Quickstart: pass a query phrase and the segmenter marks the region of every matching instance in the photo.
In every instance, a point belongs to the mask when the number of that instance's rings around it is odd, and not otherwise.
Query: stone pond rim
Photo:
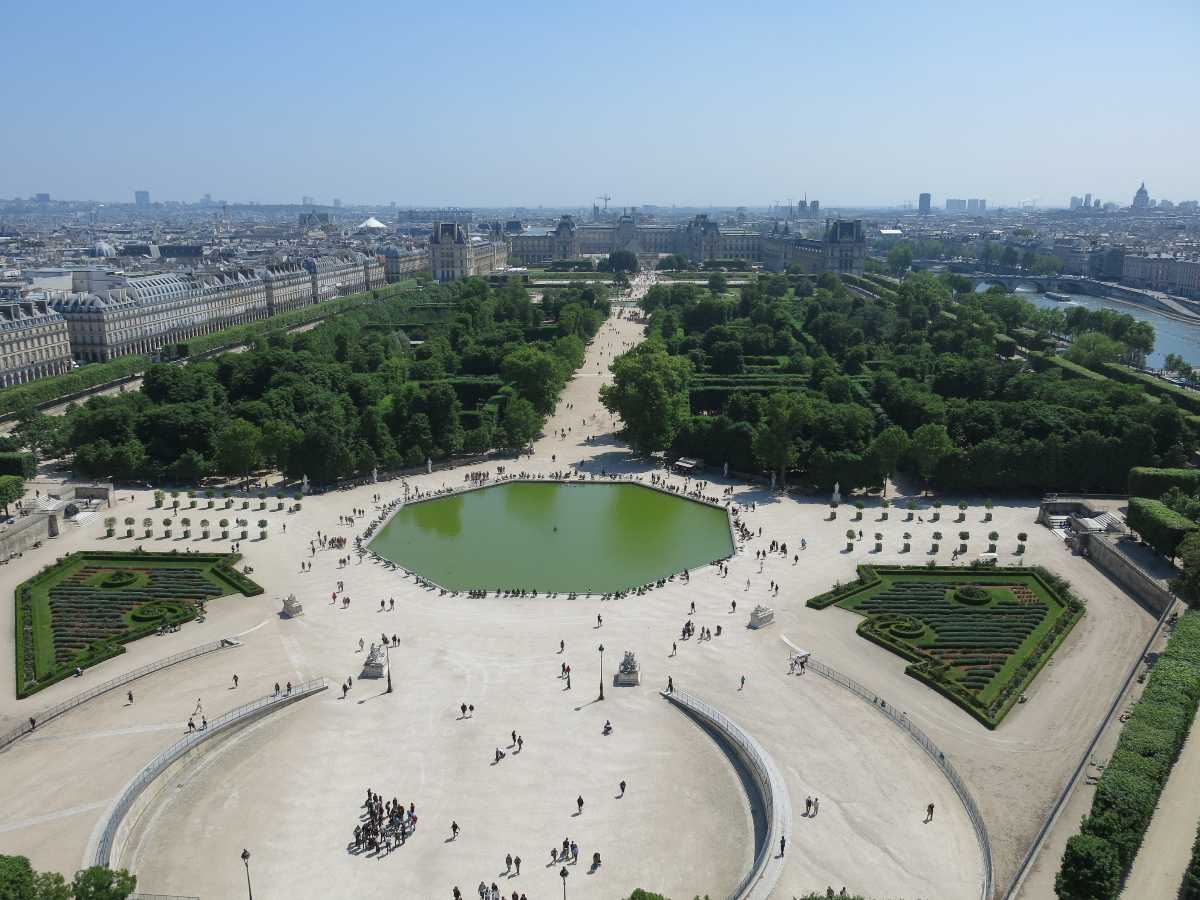
[[[734,544],[725,509],[635,483],[602,482],[513,481],[414,502],[399,509],[368,544],[374,552],[450,590],[526,590],[599,593],[630,589],[685,570],[692,570],[733,554]]]

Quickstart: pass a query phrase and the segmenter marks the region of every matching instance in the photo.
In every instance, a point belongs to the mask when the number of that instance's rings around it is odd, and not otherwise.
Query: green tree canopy
[[[785,392],[777,392],[770,395],[765,408],[763,419],[756,431],[753,445],[756,458],[766,468],[779,474],[781,485],[786,486],[786,473],[796,463],[797,457],[796,437],[802,424],[801,400],[797,394]]]
[[[235,419],[215,434],[216,463],[219,472],[229,475],[246,475],[258,466],[261,461],[262,432],[256,427],[245,419]]]
[[[503,423],[506,445],[509,449],[520,450],[529,446],[537,436],[542,424],[542,417],[529,401],[517,396],[508,401],[503,418]]]
[[[0,475],[0,507],[2,505],[6,516],[9,512],[9,505],[21,499],[25,491],[24,481],[20,476],[12,475]]]
[[[911,443],[911,452],[921,477],[927,482],[932,478],[940,462],[954,450],[955,446],[945,426],[938,424],[927,424],[919,427],[913,432]]]
[[[690,413],[688,395],[692,366],[688,359],[669,355],[658,341],[647,341],[634,350],[619,357],[612,364],[614,379],[612,384],[600,388],[600,399],[607,410],[620,416],[623,423],[622,434],[638,452],[647,453],[663,450],[669,447],[683,422]]]

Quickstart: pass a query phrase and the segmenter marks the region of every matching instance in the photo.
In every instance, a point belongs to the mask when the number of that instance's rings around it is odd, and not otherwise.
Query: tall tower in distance
[[[135,205],[141,207],[148,207],[150,204],[150,195],[148,191],[142,190],[138,190],[134,192],[135,200]]]
[[[927,192],[919,193],[919,203],[918,210],[920,215],[929,215],[931,211],[931,194]]]
[[[1149,194],[1143,181],[1134,196],[1132,204],[1132,208],[1136,210],[1144,210],[1149,208],[1150,204],[1149,199]]]

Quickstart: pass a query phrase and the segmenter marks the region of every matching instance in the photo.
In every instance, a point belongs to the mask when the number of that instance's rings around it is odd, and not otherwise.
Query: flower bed
[[[17,697],[27,696],[71,674],[76,666],[84,668],[123,652],[123,644],[155,631],[163,624],[179,624],[194,617],[199,603],[237,591],[247,594],[263,592],[261,587],[231,569],[238,556],[210,554],[84,552],[69,555],[17,587],[15,594]]]
[[[989,728],[996,728],[1083,613],[1082,603],[1070,595],[1064,583],[1030,569],[995,569],[985,574],[956,567],[912,567],[878,568],[863,566],[857,583],[843,586],[809,601],[809,605],[819,609],[835,604],[864,615],[858,634],[910,661],[906,672],[961,706]]]

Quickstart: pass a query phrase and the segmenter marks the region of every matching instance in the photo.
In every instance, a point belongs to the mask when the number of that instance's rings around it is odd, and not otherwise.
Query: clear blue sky
[[[760,204],[807,195],[830,205],[914,202],[919,191],[1009,203],[1036,196],[1049,206],[1086,191],[1127,204],[1143,178],[1155,198],[1200,199],[1200,6],[1197,1],[976,3],[968,2],[637,2],[277,2],[273,0],[135,3],[68,0],[54,4],[10,3],[5,12],[6,134],[0,142],[0,198],[48,191],[57,198],[130,200],[134,189],[149,189],[154,199],[222,199],[296,203],[306,193],[322,202],[487,205],[587,204],[605,192],[618,204]]]

